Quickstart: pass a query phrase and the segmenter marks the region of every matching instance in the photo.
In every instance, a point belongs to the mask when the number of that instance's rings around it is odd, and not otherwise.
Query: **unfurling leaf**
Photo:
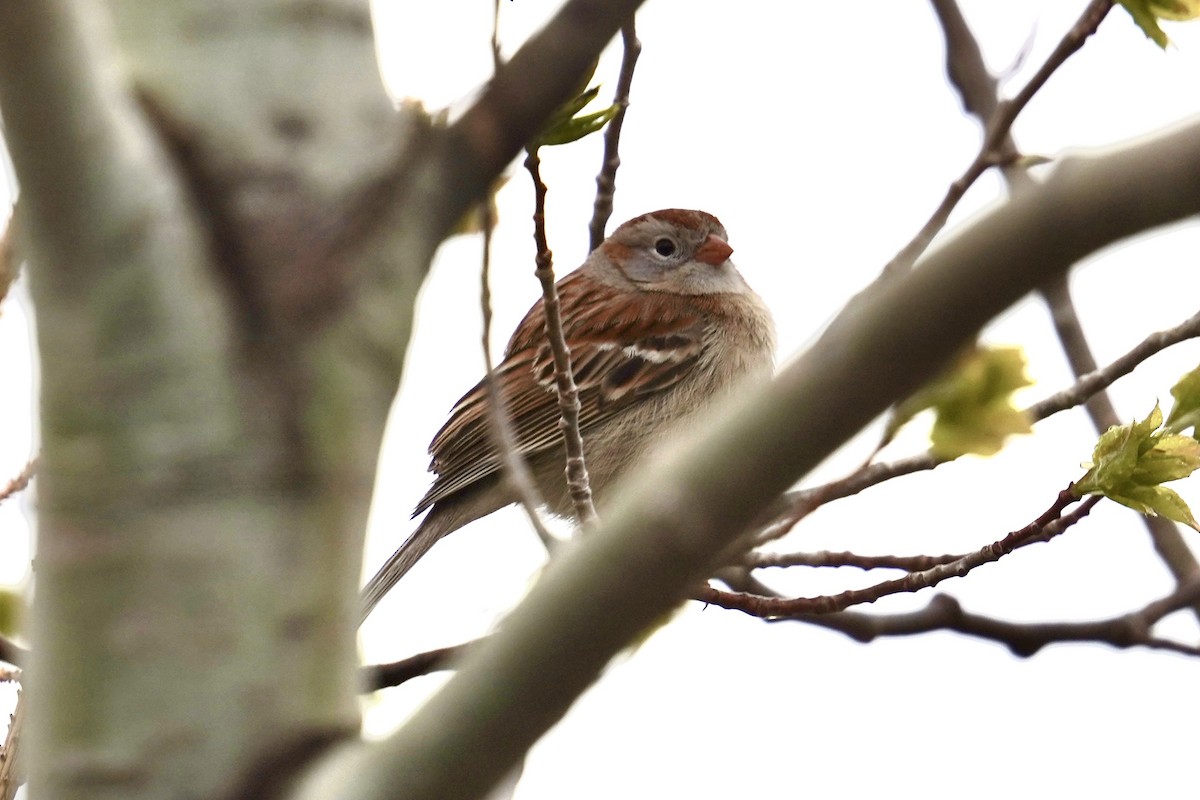
[[[1200,0],[1118,0],[1145,34],[1163,49],[1169,44],[1169,39],[1157,22],[1161,19],[1183,21],[1193,19],[1200,16]]]
[[[598,58],[586,72],[572,95],[572,99],[566,103],[551,115],[542,129],[527,145],[527,149],[532,151],[542,146],[552,146],[574,142],[602,128],[613,115],[619,110],[619,106],[614,105],[597,112],[578,117],[576,116],[599,95],[600,85],[586,88],[593,76],[598,63]]]
[[[531,150],[543,146],[552,146],[571,143],[600,130],[616,113],[621,106],[613,105],[599,111],[576,117],[575,115],[597,95],[599,90],[598,86],[592,88],[569,103],[557,112],[530,145]]]
[[[1157,403],[1150,415],[1140,422],[1112,427],[1101,436],[1095,448],[1087,473],[1072,486],[1073,492],[1080,497],[1090,494],[1102,495],[1147,515],[1160,515],[1199,530],[1200,526],[1187,505],[1177,493],[1159,484],[1184,478],[1200,467],[1200,442],[1190,437],[1171,432],[1163,427],[1163,416]]]
[[[1012,394],[1018,389],[1032,384],[1025,372],[1025,358],[1020,348],[975,346],[962,355],[950,370],[896,407],[885,434],[885,442],[889,441],[898,429],[921,411],[931,408],[935,413],[935,421],[930,435],[933,453],[940,458],[951,459],[967,453],[991,456],[1001,449],[1009,435],[1029,433],[1031,427],[1028,418],[1012,404]]]
[[[1182,377],[1170,391],[1175,401],[1164,426],[1170,433],[1180,433],[1191,428],[1193,438],[1200,440],[1200,365]]]

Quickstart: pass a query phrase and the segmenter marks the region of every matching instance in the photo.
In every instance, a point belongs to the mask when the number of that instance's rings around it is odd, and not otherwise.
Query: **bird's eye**
[[[669,238],[664,237],[656,240],[654,244],[654,249],[660,256],[667,257],[674,255],[677,250],[677,246],[675,242]]]

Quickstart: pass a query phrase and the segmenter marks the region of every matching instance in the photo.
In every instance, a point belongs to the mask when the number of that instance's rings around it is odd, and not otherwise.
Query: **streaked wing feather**
[[[564,319],[572,320],[570,330],[587,334],[571,338],[572,366],[581,404],[580,425],[583,435],[633,402],[673,386],[695,366],[704,348],[703,316],[694,309],[647,294],[636,306],[621,303],[610,288],[579,277],[579,272],[567,276],[559,285]],[[544,318],[540,301],[527,315],[509,343],[504,361],[497,367],[497,384],[506,404],[519,452],[526,456],[558,446],[561,438],[552,353],[544,337]],[[436,434],[430,447],[435,481],[416,509],[416,513],[500,469],[500,458],[492,442],[485,382],[480,382],[456,403],[445,426]]]

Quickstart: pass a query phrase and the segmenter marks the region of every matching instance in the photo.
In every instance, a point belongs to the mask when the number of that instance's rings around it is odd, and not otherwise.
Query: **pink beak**
[[[733,248],[726,242],[714,234],[710,234],[705,241],[697,250],[694,255],[695,260],[715,266],[723,264],[733,252]]]

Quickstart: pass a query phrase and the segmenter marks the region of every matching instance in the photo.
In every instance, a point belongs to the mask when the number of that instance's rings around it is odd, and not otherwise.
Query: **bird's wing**
[[[580,430],[584,434],[628,405],[674,386],[696,366],[706,344],[704,318],[694,306],[678,297],[641,293],[631,298],[575,272],[559,283],[560,300],[580,403]],[[561,437],[552,353],[544,333],[545,312],[540,300],[528,313],[509,343],[504,360],[496,369],[495,381],[510,419],[518,452],[526,456],[559,446]],[[501,462],[490,429],[487,381],[481,381],[456,403],[447,422],[430,443],[431,471],[437,475],[431,488],[418,505],[415,514],[500,469]]]

